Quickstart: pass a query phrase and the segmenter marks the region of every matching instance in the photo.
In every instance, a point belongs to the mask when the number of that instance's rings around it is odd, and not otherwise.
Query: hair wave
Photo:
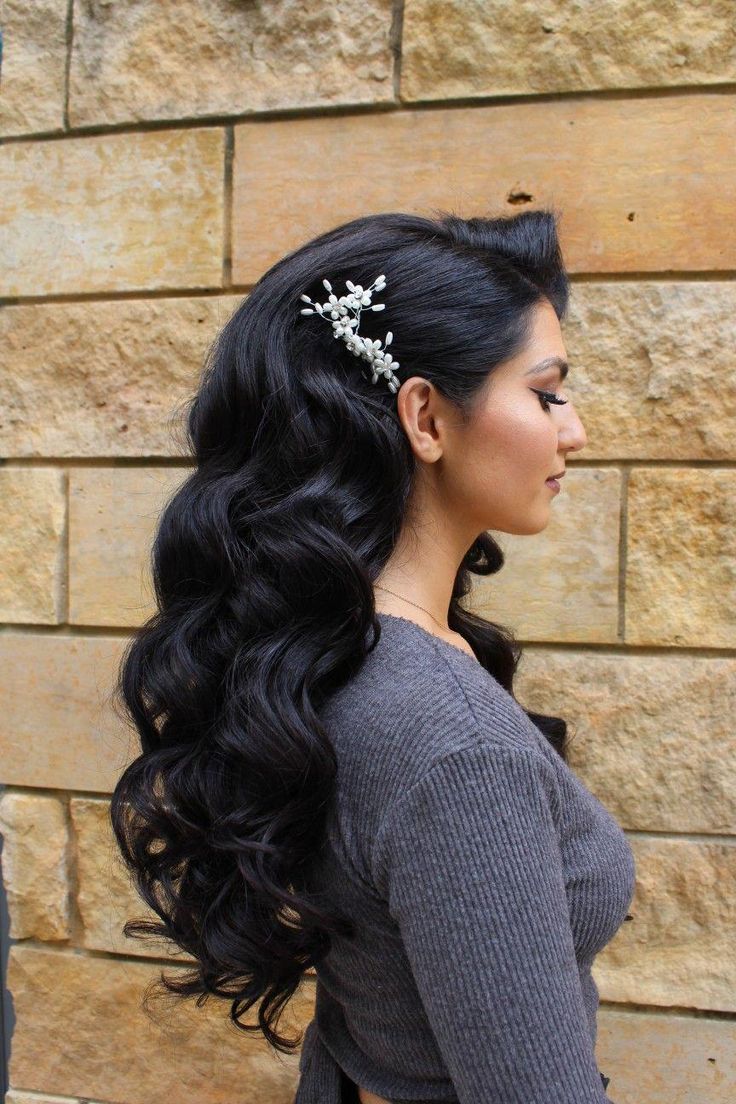
[[[494,218],[386,213],[362,217],[331,229],[283,257],[261,277],[224,325],[207,353],[197,391],[189,402],[185,429],[195,464],[158,518],[150,559],[157,610],[129,640],[112,697],[138,731],[141,751],[117,781],[109,808],[115,838],[140,896],[161,920],[127,920],[124,935],[164,937],[197,962],[185,975],[159,978],[156,988],[203,1003],[210,995],[230,999],[230,1020],[244,1032],[261,1032],[275,1048],[289,1054],[302,1042],[276,1033],[281,1013],[307,970],[328,952],[332,933],[352,934],[352,922],[308,895],[302,878],[320,842],[336,776],[336,757],[320,721],[320,706],[353,675],[381,635],[372,590],[406,520],[415,460],[396,412],[396,397],[333,334],[322,318],[301,316],[301,293],[322,300],[324,276],[342,287],[346,277],[366,287],[385,273],[384,312],[363,312],[360,335],[381,338],[391,329],[400,378],[419,373],[469,417],[490,371],[520,351],[529,336],[532,307],[546,299],[563,319],[569,292],[553,212],[540,210]],[[467,551],[455,579],[447,622],[469,642],[484,667],[510,693],[522,650],[511,632],[462,608],[473,576],[498,573],[505,559],[490,533],[482,532]],[[566,722],[560,718],[526,711],[561,756],[566,759]],[[257,1003],[257,1025],[240,1020]]]

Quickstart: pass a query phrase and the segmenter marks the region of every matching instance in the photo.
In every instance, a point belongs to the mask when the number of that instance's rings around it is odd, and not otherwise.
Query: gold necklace
[[[427,613],[438,626],[445,632],[448,631],[429,611],[415,603],[392,591],[387,588],[375,584],[375,589],[382,590],[393,595],[410,604],[411,604]]]

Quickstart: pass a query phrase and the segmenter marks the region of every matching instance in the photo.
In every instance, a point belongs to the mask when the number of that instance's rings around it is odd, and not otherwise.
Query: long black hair
[[[325,301],[324,277],[343,295],[346,279],[367,288],[382,273],[384,312],[362,311],[360,336],[382,339],[391,329],[399,379],[417,374],[431,381],[467,421],[490,371],[522,350],[530,334],[532,309],[546,299],[562,320],[570,293],[553,212],[541,210],[494,218],[384,213],[358,218],[322,234],[285,256],[265,272],[219,332],[207,355],[185,422],[195,466],[160,514],[152,548],[152,573],[157,609],[125,648],[112,702],[138,730],[142,752],[123,772],[112,794],[110,814],[115,837],[141,897],[162,920],[130,919],[122,929],[128,937],[162,936],[197,961],[186,975],[159,978],[154,988],[181,996],[230,998],[230,1021],[245,1032],[261,1032],[276,1049],[290,1054],[303,1040],[282,1037],[274,1029],[306,970],[325,956],[333,933],[352,934],[351,921],[299,890],[303,875],[320,842],[336,775],[336,758],[320,720],[320,706],[353,675],[381,635],[372,590],[406,519],[415,461],[386,381],[370,382],[370,367],[336,338],[324,318],[303,316],[301,294]],[[498,572],[504,563],[501,549],[487,531],[470,546],[456,575],[447,623],[469,642],[483,666],[510,693],[521,650],[511,631],[462,609],[473,576]],[[560,718],[526,712],[565,760],[566,723]],[[239,1019],[258,1002],[256,1026]]]

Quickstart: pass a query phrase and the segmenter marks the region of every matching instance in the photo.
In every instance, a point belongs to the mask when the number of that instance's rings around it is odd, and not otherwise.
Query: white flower
[[[305,294],[300,295],[300,300],[309,303],[312,307],[301,309],[300,314],[307,315],[317,313],[331,321],[334,337],[342,339],[351,353],[368,361],[372,368],[372,382],[376,383],[379,378],[385,378],[392,393],[398,391],[400,382],[392,370],[400,367],[399,362],[382,348],[380,339],[364,338],[357,333],[361,311],[364,307],[374,311],[385,310],[385,304],[372,304],[372,294],[386,287],[385,275],[380,274],[368,289],[354,284],[349,280],[344,280],[350,293],[338,298],[332,291],[332,286],[327,279],[323,279],[322,284],[330,294],[327,303],[315,303]],[[393,334],[390,330],[385,336],[385,346],[393,341]]]

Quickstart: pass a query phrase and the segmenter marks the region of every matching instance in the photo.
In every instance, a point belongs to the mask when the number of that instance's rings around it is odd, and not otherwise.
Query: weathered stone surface
[[[619,1104],[670,1104],[674,1101],[696,1104],[730,1104],[736,1079],[736,1025],[734,1021],[682,1014],[653,1013],[642,1011],[621,1011],[602,1007],[598,1016],[599,1029],[596,1053],[599,1067],[611,1080],[607,1090],[611,1100]]]
[[[35,0],[31,5],[25,0],[4,0],[1,11],[3,39],[0,108],[0,135],[4,136],[62,130],[63,125],[64,81],[66,58],[66,27],[68,0]]]
[[[191,470],[174,467],[144,468],[117,468],[81,467],[70,469],[69,478],[69,619],[71,623],[111,626],[139,625],[155,610],[150,567],[151,544],[162,509]]]
[[[65,812],[62,803],[55,797],[6,791],[0,794],[0,833],[2,837],[2,877],[7,897],[11,939],[33,938],[46,941],[67,940],[70,936],[67,877],[67,833]]]
[[[70,812],[76,840],[78,883],[78,906],[83,925],[83,943],[86,948],[138,956],[163,958],[174,957],[182,961],[192,961],[191,957],[165,941],[155,942],[152,938],[136,939],[124,935],[121,928],[127,919],[142,918],[159,922],[159,918],[138,895],[122,861],[109,819],[110,802],[106,800],[73,797],[70,802]]]
[[[614,459],[715,460],[736,458],[736,374],[733,369],[733,349],[736,342],[736,286],[732,281],[574,283],[563,333],[571,369],[562,393],[572,397],[589,439],[581,457]]]
[[[626,642],[639,645],[678,645],[700,647],[734,647],[736,643],[736,472],[726,469],[680,468],[648,469],[634,467],[629,476],[626,593]]]
[[[249,284],[282,255],[317,234],[355,217],[397,209],[431,216],[436,206],[463,215],[500,215],[553,206],[561,211],[560,236],[566,263],[571,272],[726,271],[736,266],[736,223],[733,218],[736,99],[733,93],[694,93],[688,96],[566,100],[249,122],[235,126],[233,234],[233,271],[236,284]],[[335,150],[350,149],[350,156],[335,157]]]
[[[229,295],[210,297],[133,299],[17,305],[0,308],[0,343],[4,352],[0,365],[0,455],[13,457],[38,456],[106,457],[111,456],[152,457],[186,454],[183,430],[184,404],[196,387],[208,348],[243,296]]]
[[[195,1010],[189,1003],[166,1013],[157,1003],[149,1019],[140,1007],[145,987],[159,976],[161,966],[82,956],[38,948],[11,946],[7,979],[17,1016],[10,1062],[11,1091],[61,1094],[101,1100],[125,1100],[127,1104],[188,1104],[193,1098],[208,1104],[228,1104],[236,1098],[247,1104],[291,1104],[298,1079],[298,1051],[289,1057],[272,1053],[259,1036],[246,1039],[227,1023],[227,1009],[221,1005]],[[623,1104],[668,1104],[675,1096],[705,1104],[730,1104],[736,1069],[736,1032],[733,1021],[677,1014],[620,1011],[604,1005],[600,1010],[596,1055],[599,1066],[611,1079],[610,1096]],[[297,1036],[313,1015],[313,985],[305,984],[290,1004],[280,1027]],[[180,1066],[182,1053],[187,1055],[187,1078],[172,1077],[171,1070]],[[41,1000],[46,1013],[42,1018],[36,1014]],[[170,976],[177,968],[166,965],[164,972]]]
[[[640,837],[631,838],[637,870],[635,893],[628,914],[634,918],[624,922],[612,941],[597,958],[593,969],[602,999],[653,1005],[674,1006],[736,1012],[736,959],[733,954],[733,918],[736,911],[736,847],[731,843]]]
[[[289,0],[272,0],[267,4],[233,3],[228,0],[180,0],[176,5],[147,0],[132,5],[86,2],[75,6],[75,28],[70,77],[70,117],[73,125],[235,114],[298,107],[393,102],[392,0],[365,0],[358,8],[348,0],[336,0],[328,5],[300,6]]]
[[[3,784],[110,793],[123,769],[139,752],[136,735],[125,727],[108,702],[120,658],[128,641],[124,638],[7,632],[0,634],[0,756]]]
[[[405,0],[403,20],[401,82],[401,99],[405,101],[492,95],[509,95],[624,88],[633,89],[731,82],[736,76],[736,27],[731,0],[712,0],[706,6],[694,0],[643,3],[639,0],[600,0],[595,5],[565,0],[541,9],[536,0],[520,0],[512,5],[505,0],[486,0],[470,4],[465,0]]]
[[[104,1102],[92,1101],[89,1097],[82,1101],[77,1098],[73,1098],[66,1096],[63,1097],[55,1095],[31,1093],[11,1089],[6,1093],[5,1100],[5,1104],[104,1104]]]
[[[167,1007],[156,1001],[149,1017],[141,1007],[146,987],[161,975],[176,976],[184,967],[158,965],[12,945],[10,951],[7,982],[13,1001],[16,1018],[8,1079],[14,1089],[140,1104],[231,1104],[291,1104],[298,1079],[299,1050],[291,1055],[276,1054],[259,1034],[246,1036],[228,1022],[229,1002],[211,1000],[198,1010],[191,1000]],[[280,1031],[297,1038],[313,1015],[313,985],[305,984],[289,1005],[280,1024]],[[251,1009],[244,1022],[256,1024],[256,1011]],[[185,1062],[186,1076],[176,1073]]]
[[[11,143],[0,147],[0,255],[0,296],[43,295],[140,289],[218,287],[222,282],[224,135],[218,127],[113,134],[35,143]]]
[[[0,471],[0,500],[3,504],[3,514],[0,526],[0,621],[54,624],[63,618],[66,591],[63,541],[66,516],[65,476],[63,472],[53,468],[2,467]]]
[[[186,455],[182,433],[183,404],[195,386],[208,347],[244,295],[11,305],[0,309],[0,339],[4,352],[0,368],[0,455],[9,456],[148,457]],[[572,398],[589,436],[583,459],[730,459],[736,454],[732,427],[736,418],[736,377],[731,367],[736,311],[736,287],[729,281],[664,282],[574,283],[563,332],[572,370],[563,391]]]
[[[540,649],[525,647],[515,683],[518,698],[527,708],[567,719],[570,730],[570,765],[625,829],[682,833],[736,833],[736,731],[732,722],[736,711],[736,659],[669,655],[641,656],[636,654]]]
[[[560,493],[550,504],[550,521],[546,529],[532,537],[496,532],[492,534],[504,551],[506,562],[500,573],[474,580],[472,593],[464,603],[484,617],[508,625],[521,640],[612,642],[618,639],[618,558],[621,473],[614,469],[577,468],[570,462]]]

